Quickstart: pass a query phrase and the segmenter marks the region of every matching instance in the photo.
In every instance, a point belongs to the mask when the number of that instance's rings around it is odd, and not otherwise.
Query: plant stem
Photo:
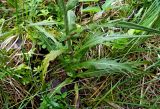
[[[64,17],[64,21],[65,27],[66,37],[68,37],[69,33],[69,27],[68,20],[67,11],[66,7],[65,2],[64,0],[61,0],[59,1],[63,4],[61,4],[63,8]],[[67,40],[68,49],[72,52],[71,41],[71,39]]]

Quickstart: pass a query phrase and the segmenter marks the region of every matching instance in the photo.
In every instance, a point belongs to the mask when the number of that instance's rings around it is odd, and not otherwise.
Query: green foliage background
[[[143,0],[139,1],[135,0],[57,0],[2,0],[0,3],[0,27],[0,108],[3,109],[13,108],[20,109],[29,108],[38,109],[61,109],[106,108],[111,108],[122,109],[126,108],[133,109],[137,108],[156,109],[160,106],[159,101],[159,71],[160,59],[159,50],[160,20],[160,0]]]

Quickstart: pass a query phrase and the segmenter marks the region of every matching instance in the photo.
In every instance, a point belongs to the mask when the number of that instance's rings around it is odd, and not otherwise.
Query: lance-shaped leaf
[[[76,18],[76,16],[74,12],[70,10],[67,12],[68,22],[68,26],[70,31],[76,28],[76,22],[75,24]]]
[[[88,7],[84,9],[82,9],[82,12],[94,12],[92,13],[96,12],[100,12],[101,11],[100,7]]]
[[[84,62],[81,63],[73,66],[72,68],[82,68],[89,69],[85,72],[82,72],[77,75],[79,77],[85,77],[102,76],[108,74],[113,74],[120,73],[118,74],[122,73],[128,75],[130,72],[130,74],[134,74],[133,71],[139,72],[138,71],[134,66],[134,64],[130,62],[126,62],[122,63],[116,61],[116,60],[105,59],[102,59],[98,60],[92,60]]]
[[[43,33],[45,36],[53,40],[56,46],[57,47],[61,45],[55,38],[55,37],[46,31],[45,28],[38,26],[34,26],[38,31],[39,29],[39,32]]]
[[[86,48],[92,47],[98,44],[103,44],[103,42],[117,40],[117,39],[130,38],[139,38],[150,37],[154,35],[107,35],[105,36],[104,35],[100,36],[99,37],[97,36],[93,37],[95,36],[90,36],[90,37],[83,45],[79,45],[76,49],[77,49],[76,55],[81,54],[82,51],[83,53],[83,50],[88,49]]]
[[[160,34],[160,31],[155,29],[144,26],[130,22],[120,21],[111,21],[113,22],[109,22],[106,26],[107,27],[119,27],[131,29],[141,30],[144,31],[151,32],[154,33],[152,32],[159,34]]]
[[[138,23],[144,26],[149,27],[159,28],[160,27],[159,23],[160,25],[159,21],[160,22],[159,18],[160,16],[160,1],[158,0],[154,0],[150,6],[144,13],[142,17],[140,22]]]
[[[56,87],[55,88],[53,92],[49,93],[49,97],[51,98],[52,97],[57,93],[60,93],[61,88],[68,84],[73,83],[71,82],[75,80],[74,79],[68,78],[66,78],[63,82]]]
[[[54,50],[52,51],[48,54],[46,55],[44,60],[43,61],[42,67],[41,65],[42,70],[41,79],[43,85],[44,83],[47,72],[48,66],[49,66],[49,62],[55,60],[57,57],[58,56],[62,54],[63,52],[63,50]]]

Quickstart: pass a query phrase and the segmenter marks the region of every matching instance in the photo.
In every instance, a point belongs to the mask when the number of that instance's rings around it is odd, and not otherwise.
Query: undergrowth
[[[160,62],[160,47],[159,43],[160,29],[160,0],[74,0],[1,0],[0,3],[0,83],[0,108],[5,109],[86,109],[159,109],[160,105],[160,92],[159,88]]]

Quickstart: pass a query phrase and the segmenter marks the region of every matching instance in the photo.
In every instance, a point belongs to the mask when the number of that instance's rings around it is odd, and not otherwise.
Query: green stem
[[[59,7],[63,9],[64,17],[64,23],[65,27],[66,37],[68,37],[69,33],[69,27],[68,20],[67,11],[66,7],[65,2],[64,0],[59,0],[59,5],[62,5]],[[71,39],[70,39],[68,40],[67,41],[68,48],[71,52],[72,50],[71,43]]]
[[[64,8],[65,6],[64,11],[64,19],[65,25],[66,37],[68,37],[69,33],[69,28],[68,19],[66,7],[65,5]],[[68,47],[71,52],[72,50],[71,43],[71,39],[70,39],[68,40],[67,41]]]

